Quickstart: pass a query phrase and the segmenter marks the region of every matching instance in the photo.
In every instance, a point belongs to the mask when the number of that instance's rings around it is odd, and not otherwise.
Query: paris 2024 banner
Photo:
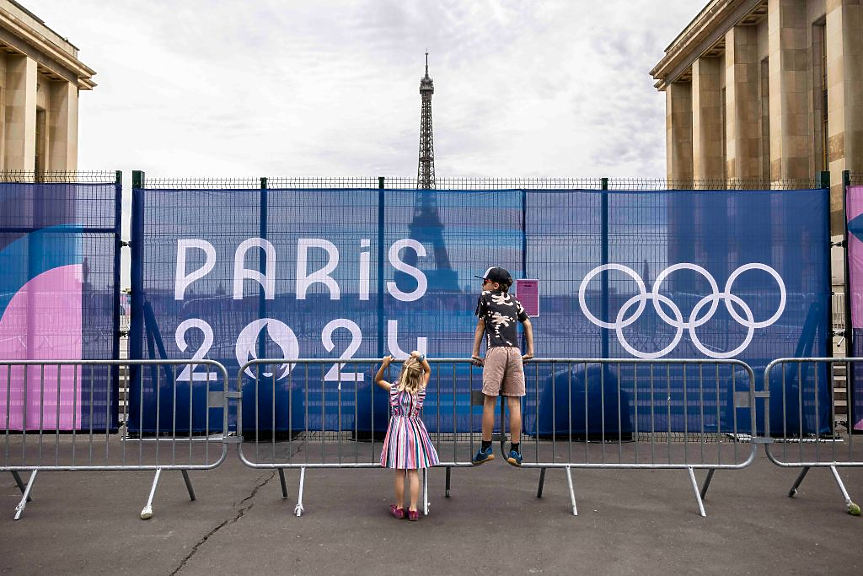
[[[851,317],[853,336],[853,356],[859,358],[863,352],[863,186],[851,186],[846,189],[846,198],[849,276],[849,286]],[[854,431],[863,432],[863,370],[856,365],[851,381],[852,387],[849,391],[851,424]]]
[[[416,348],[433,358],[468,358],[471,353],[481,281],[475,278],[492,265],[507,268],[514,278],[536,279],[539,314],[531,319],[538,358],[740,359],[755,369],[757,389],[770,388],[771,433],[793,430],[807,433],[830,425],[828,378],[813,369],[793,381],[761,382],[765,365],[777,357],[825,355],[830,299],[828,200],[827,190],[769,191],[421,190],[301,189],[237,190],[177,190],[135,189],[132,243],[141,243],[133,261],[133,288],[141,297],[133,314],[143,319],[129,349],[144,358],[211,359],[224,363],[233,378],[245,362],[257,358],[347,359],[405,355]],[[260,371],[246,370],[239,383],[244,393],[243,426],[283,432],[298,430],[384,430],[388,416],[387,395],[374,391],[373,367],[329,364],[303,366],[287,363]],[[620,372],[613,377],[620,387],[624,419],[641,430],[668,431],[699,430],[723,432],[738,415],[738,430],[752,431],[735,398],[749,387],[744,371],[710,371],[705,411],[692,406],[692,375],[672,371],[660,393]],[[469,367],[448,365],[432,379],[425,405],[426,423],[432,431],[476,431],[481,423],[470,401]],[[207,392],[226,386],[200,364],[176,376],[176,405],[171,392],[159,395],[161,414],[177,413],[177,429],[204,431],[221,421],[220,409],[207,406]],[[524,424],[526,434],[552,433],[549,385],[586,381],[586,375],[547,366],[529,370]],[[156,433],[156,377],[166,387],[166,378],[144,370],[140,386],[132,386],[130,427]],[[637,409],[632,397],[663,409]]]

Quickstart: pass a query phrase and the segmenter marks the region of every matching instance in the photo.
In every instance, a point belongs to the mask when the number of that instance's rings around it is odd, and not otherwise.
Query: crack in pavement
[[[229,524],[233,524],[243,517],[255,504],[251,503],[247,506],[241,507],[233,518],[229,518],[225,520],[212,529],[197,542],[175,570],[171,572],[171,576],[178,574],[188,563],[206,541],[224,527]],[[270,482],[276,476],[276,470],[275,470],[264,480],[256,484],[249,496],[239,502],[240,506],[256,496],[259,490]]]
[[[254,501],[247,506],[241,507],[233,518],[228,518],[213,528],[198,541],[192,548],[189,554],[182,560],[180,564],[175,570],[171,572],[171,576],[178,574],[189,562],[207,540],[228,524],[232,524],[238,521],[250,510],[254,507]],[[251,500],[257,495],[258,491],[270,482],[276,475],[279,469],[274,469],[270,475],[261,482],[257,483],[250,494],[239,502],[240,506]],[[300,452],[300,448],[298,446],[291,456],[291,459]]]

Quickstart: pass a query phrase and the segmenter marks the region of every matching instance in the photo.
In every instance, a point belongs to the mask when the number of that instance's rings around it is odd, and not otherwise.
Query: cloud
[[[420,103],[418,88],[427,48],[436,90],[433,103],[437,176],[665,176],[664,97],[655,91],[648,73],[669,43],[699,10],[690,0],[669,0],[658,11],[654,0],[611,0],[604,3],[560,1],[527,2],[511,0],[333,0],[288,3],[272,0],[243,3],[220,1],[157,2],[80,0],[72,3],[55,0],[30,0],[27,7],[80,48],[80,58],[97,71],[97,89],[80,94],[79,166],[83,169],[146,169],[150,175],[276,176],[416,175]]]

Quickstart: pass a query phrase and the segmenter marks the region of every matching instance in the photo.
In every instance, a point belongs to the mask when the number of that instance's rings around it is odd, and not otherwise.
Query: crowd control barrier
[[[571,468],[622,469],[680,469],[687,470],[701,515],[706,516],[703,501],[715,471],[745,468],[753,462],[757,449],[753,436],[755,428],[754,373],[748,365],[737,360],[535,359],[525,365],[527,393],[523,406],[524,435],[521,444],[524,467],[541,469],[537,497],[542,497],[546,470],[550,468],[565,469],[573,514],[578,515]],[[700,490],[694,473],[695,469],[707,469],[706,479]],[[506,449],[501,438],[501,452]]]
[[[771,422],[772,442],[765,445],[767,455],[771,462],[781,467],[803,468],[788,493],[789,497],[795,497],[802,482],[811,468],[829,468],[839,488],[848,512],[853,515],[860,515],[860,506],[852,501],[838,472],[839,467],[863,467],[863,446],[854,442],[854,434],[844,433],[836,428],[835,402],[833,401],[832,366],[836,364],[846,364],[847,374],[863,362],[863,358],[783,358],[772,361],[765,369],[764,382],[771,384],[770,405],[781,406],[781,411],[771,409],[766,413],[781,414],[781,422]],[[829,391],[830,402],[824,406],[820,399],[825,388]]]
[[[226,369],[217,362],[203,359],[192,362],[181,360],[90,360],[30,361],[0,360],[0,421],[4,421],[1,472],[10,471],[23,495],[13,518],[19,519],[29,501],[37,474],[42,471],[154,471],[155,475],[146,505],[141,513],[142,520],[151,517],[154,496],[162,470],[181,470],[191,501],[196,499],[188,471],[216,469],[227,456],[227,432],[228,396],[223,388],[228,382]],[[192,421],[178,417],[190,410],[201,394],[209,406],[202,433],[176,426],[177,421]],[[140,409],[137,433],[130,433],[129,406],[132,401],[153,406],[153,414]],[[158,426],[169,422],[171,434],[145,433],[142,420],[152,417]],[[207,377],[205,386],[191,386],[184,376],[193,372]],[[120,367],[129,367],[129,381],[120,382]],[[26,486],[19,474],[25,471],[31,472]],[[155,402],[149,403],[150,396],[155,396]]]
[[[294,512],[298,517],[304,512],[303,495],[306,468],[380,468],[380,451],[389,420],[389,401],[387,392],[375,385],[373,380],[381,359],[355,359],[338,361],[319,359],[280,360],[258,359],[247,362],[239,369],[237,383],[241,398],[238,414],[238,428],[244,432],[239,449],[240,460],[249,468],[278,469],[283,497],[288,498],[284,469],[300,469],[298,499]],[[423,410],[423,420],[440,457],[440,466],[446,469],[446,498],[450,495],[452,467],[470,467],[473,453],[479,445],[478,435],[481,425],[481,413],[471,409],[471,391],[481,391],[481,372],[466,359],[428,359],[432,369]],[[429,510],[427,471],[423,471],[423,513]],[[400,361],[396,361],[388,370],[385,379],[393,383],[398,378]]]

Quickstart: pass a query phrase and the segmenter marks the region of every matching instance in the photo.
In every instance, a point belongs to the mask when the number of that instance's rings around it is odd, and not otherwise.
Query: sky
[[[424,75],[424,52],[429,51],[429,72],[435,87],[433,106],[435,165],[437,177],[665,177],[665,102],[649,73],[671,42],[706,4],[706,0],[511,0],[379,0],[257,1],[19,0],[54,30],[80,49],[79,58],[97,72],[95,90],[81,93],[79,117],[79,170],[145,170],[148,177],[417,176],[420,117],[419,79]]]

